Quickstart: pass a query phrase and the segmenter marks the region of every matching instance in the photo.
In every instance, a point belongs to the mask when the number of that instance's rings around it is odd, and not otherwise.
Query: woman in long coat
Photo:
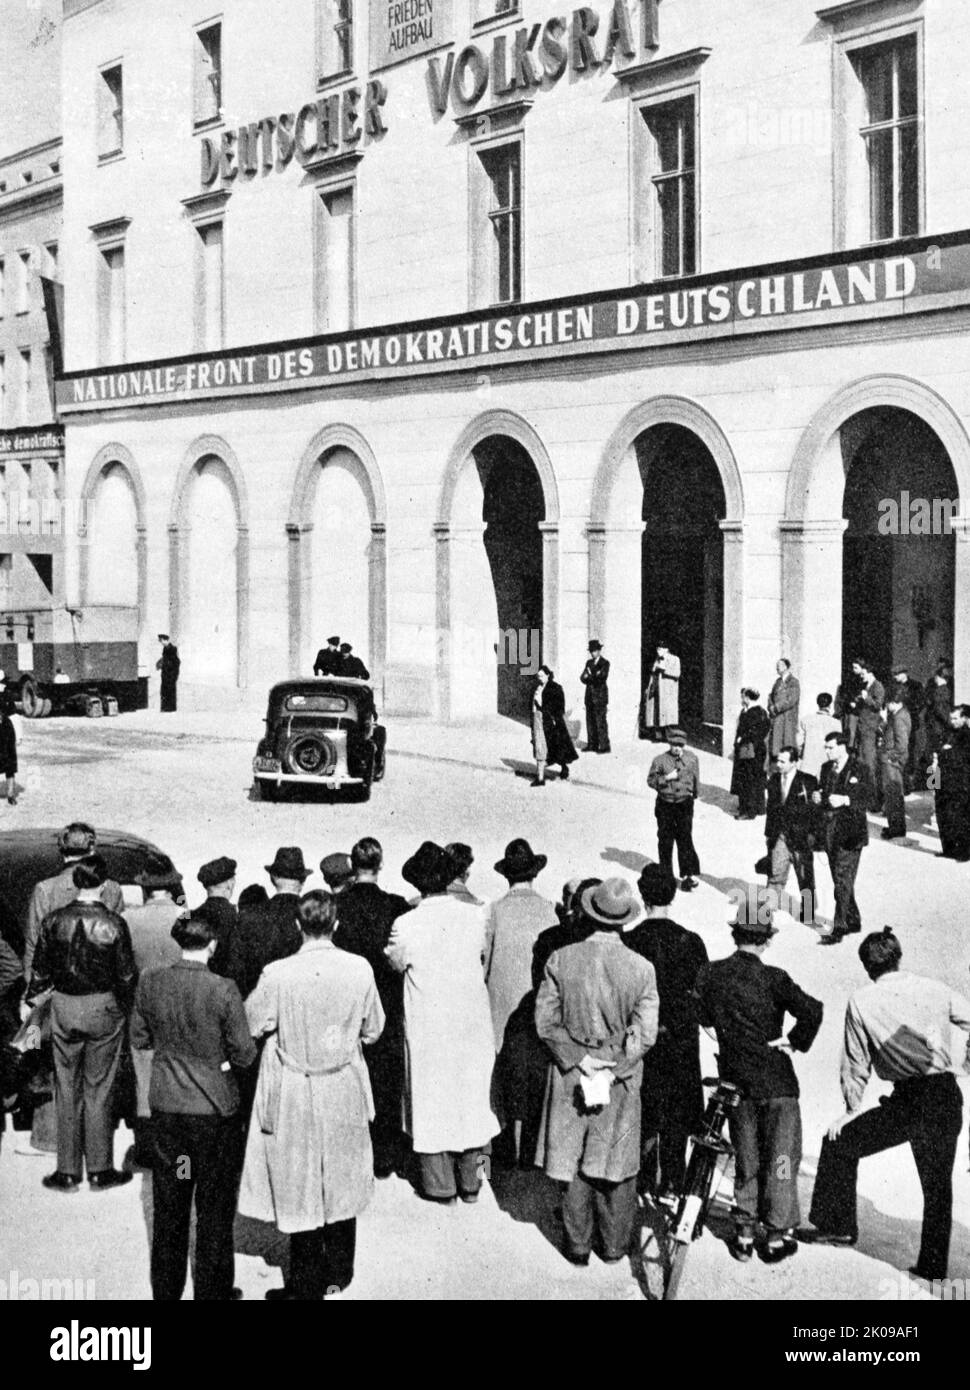
[[[547,666],[541,666],[537,674],[537,684],[533,695],[532,712],[532,738],[533,754],[536,760],[536,775],[532,786],[545,786],[546,765],[559,765],[561,780],[569,780],[569,764],[579,759],[565,722],[565,696],[562,686],[555,681],[553,671]]]
[[[420,1167],[421,1194],[432,1201],[476,1201],[481,1184],[485,1150],[500,1127],[490,1103],[490,1089],[496,1054],[488,995],[484,978],[485,919],[483,909],[446,892],[454,874],[454,862],[443,848],[426,841],[402,869],[402,876],[422,894],[417,907],[396,921],[387,953],[391,965],[404,973],[405,1058],[406,1074],[404,1130],[410,1135]]]
[[[299,902],[299,920],[305,940],[296,954],[267,965],[245,1006],[252,1037],[272,1036],[263,1051],[239,1197],[240,1213],[270,1223],[291,1236],[291,1278],[285,1290],[271,1290],[267,1298],[320,1299],[327,1289],[344,1289],[353,1277],[357,1216],[369,1203],[374,1185],[370,1126],[375,1114],[369,1078],[361,1046],[379,1038],[385,1021],[371,966],[364,958],[335,948],[332,939],[337,907],[332,896],[319,890],[306,894]]]
[[[0,671],[0,777],[6,780],[5,794],[9,804],[16,805],[16,775],[18,770],[16,730],[11,717],[14,711],[14,701],[6,686],[4,672]]]
[[[760,692],[751,688],[743,688],[741,692],[742,708],[737,723],[733,754],[734,762],[730,791],[739,799],[738,819],[753,819],[766,812],[766,749],[770,726],[768,714],[760,704]]]

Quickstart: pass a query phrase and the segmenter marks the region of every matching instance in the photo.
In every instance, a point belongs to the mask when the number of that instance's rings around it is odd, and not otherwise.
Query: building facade
[[[146,661],[161,629],[176,636],[191,703],[259,702],[269,682],[308,670],[325,636],[338,631],[372,667],[388,711],[461,719],[522,712],[537,661],[554,666],[575,703],[588,638],[607,644],[616,724],[633,728],[646,671],[661,637],[682,657],[682,715],[699,738],[731,727],[741,684],[768,685],[779,654],[791,657],[808,695],[838,686],[844,662],[863,652],[883,674],[899,662],[924,679],[942,656],[955,659],[957,693],[970,691],[970,459],[968,99],[960,77],[970,45],[970,12],[957,0],[858,0],[819,9],[809,0],[713,5],[703,0],[607,0],[571,11],[527,0],[288,0],[284,6],[229,0],[221,12],[196,1],[64,0],[63,78],[72,116],[64,131],[66,372],[58,384],[69,488],[92,507],[93,525],[71,544],[66,581],[80,607],[101,597],[137,604]]]

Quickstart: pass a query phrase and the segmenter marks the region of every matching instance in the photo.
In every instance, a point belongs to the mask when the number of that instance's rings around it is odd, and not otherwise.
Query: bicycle
[[[702,1085],[713,1092],[708,1099],[699,1133],[692,1135],[683,1190],[672,1202],[658,1201],[654,1208],[660,1215],[659,1241],[663,1268],[663,1301],[672,1301],[676,1298],[691,1245],[702,1233],[728,1163],[735,1151],[724,1135],[729,1114],[739,1103],[741,1096],[738,1087],[717,1078],[704,1078]]]

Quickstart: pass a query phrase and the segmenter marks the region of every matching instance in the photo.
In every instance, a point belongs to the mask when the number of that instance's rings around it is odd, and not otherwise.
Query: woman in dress
[[[536,762],[536,775],[531,786],[545,786],[546,765],[559,765],[561,780],[569,780],[569,765],[579,758],[565,723],[565,698],[563,689],[554,679],[554,672],[547,666],[540,666],[532,706],[532,736],[533,752]]]
[[[766,807],[765,799],[766,785],[765,777],[767,740],[770,732],[770,720],[766,710],[759,703],[760,693],[752,688],[743,688],[741,692],[742,710],[738,720],[734,745],[734,766],[730,791],[739,799],[738,819],[753,819],[765,813]]]
[[[7,689],[5,673],[0,670],[0,776],[5,780],[5,796],[10,805],[16,805],[16,775],[18,770],[16,730],[11,717],[15,708],[13,696]]]

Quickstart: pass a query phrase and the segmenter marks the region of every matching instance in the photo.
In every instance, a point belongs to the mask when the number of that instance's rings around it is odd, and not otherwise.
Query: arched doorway
[[[643,485],[641,680],[646,688],[658,641],[666,640],[681,662],[680,719],[694,739],[710,738],[722,727],[723,634],[724,604],[722,523],[726,508],[724,491],[713,456],[700,439],[684,426],[662,424],[648,430],[634,442]]]
[[[900,663],[922,682],[932,675],[941,656],[952,660],[954,631],[955,543],[951,522],[956,509],[957,483],[951,462],[937,434],[922,420],[905,410],[883,407],[861,412],[842,425],[840,440],[845,470],[842,587],[842,649],[845,662],[860,654],[867,658],[884,681]]]
[[[112,461],[103,468],[87,504],[87,559],[85,593],[85,602],[94,605],[113,605],[136,608],[140,600],[139,552],[139,519],[136,495],[126,468],[120,462]]]
[[[188,477],[182,502],[182,544],[180,554],[180,606],[178,636],[184,682],[202,686],[236,686],[240,681],[240,529],[233,475],[222,457],[210,453],[199,458]]]
[[[437,531],[439,546],[439,703],[447,718],[469,720],[497,714],[522,721],[528,720],[535,673],[542,662],[556,662],[556,552],[558,501],[549,458],[533,430],[516,417],[497,412],[467,430],[454,451],[447,471]]]

